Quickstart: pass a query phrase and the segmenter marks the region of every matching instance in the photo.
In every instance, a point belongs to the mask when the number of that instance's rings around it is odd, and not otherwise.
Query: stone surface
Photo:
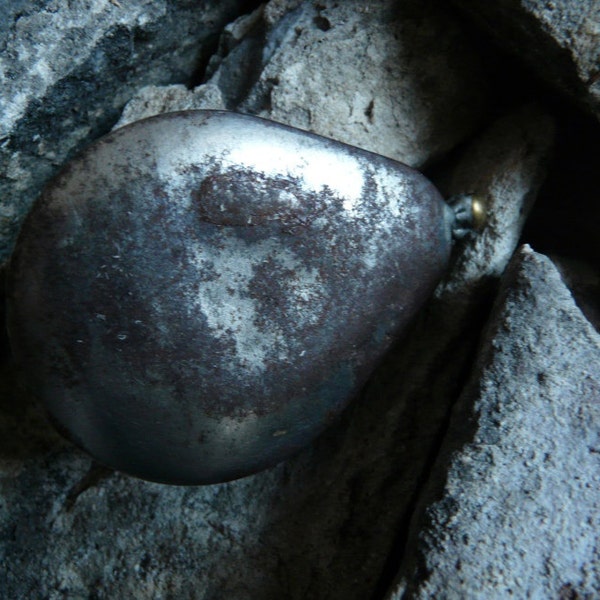
[[[115,125],[115,129],[138,120],[167,112],[205,109],[222,110],[226,108],[221,90],[215,85],[209,84],[202,85],[192,90],[182,84],[166,86],[146,86],[138,90],[126,105],[119,120]]]
[[[310,131],[393,158],[412,166],[421,166],[445,153],[472,132],[482,119],[488,86],[482,66],[455,18],[436,3],[410,0],[398,3],[388,0],[367,6],[357,0],[346,2],[271,2],[228,27],[221,40],[219,51],[209,64],[207,85],[165,103],[174,90],[144,90],[125,113],[127,120],[148,116],[164,108],[177,109],[182,106],[201,108],[226,108],[254,114]],[[144,107],[151,95],[165,99]],[[220,89],[220,98],[213,93]]]
[[[181,86],[143,88],[124,112],[120,124],[162,111],[186,108],[233,108],[281,120],[422,166],[445,157],[430,173],[444,195],[472,192],[484,199],[490,217],[482,235],[458,244],[449,274],[402,343],[390,353],[365,390],[334,427],[295,458],[268,471],[232,483],[196,488],[180,488],[142,482],[104,469],[57,436],[34,401],[19,386],[5,352],[0,377],[0,565],[0,597],[95,598],[260,598],[507,597],[594,597],[599,595],[597,451],[598,391],[598,340],[546,258],[526,250],[515,259],[479,353],[477,348],[500,277],[519,240],[521,228],[543,178],[552,141],[553,120],[535,105],[510,113],[449,157],[446,153],[475,129],[481,118],[487,84],[465,32],[447,9],[430,2],[309,2],[276,0],[226,26],[203,83],[193,91]],[[592,5],[555,2],[545,4],[548,23],[562,14],[561,58],[554,60],[555,25],[526,27],[514,38],[551,40],[532,61],[554,81],[571,71],[565,85],[591,106],[593,93],[580,86],[574,56],[594,46],[585,18],[577,34],[570,34],[588,7],[588,24],[594,21]],[[560,265],[588,319],[597,318],[597,275],[563,260]],[[13,184],[33,189],[22,169],[37,157],[26,134],[14,141]],[[127,100],[134,85],[185,81],[167,67],[165,78],[122,79],[106,96]],[[477,3],[477,11],[509,10],[513,2]],[[111,105],[98,120],[113,125],[118,111]],[[582,195],[566,181],[558,196]],[[33,3],[14,2],[5,10],[15,14]],[[88,81],[89,61],[72,76]],[[538,2],[523,2],[520,11],[539,10]],[[594,236],[588,222],[581,237]],[[512,34],[499,20],[493,26]],[[593,165],[574,155],[573,163]]]
[[[600,306],[597,299],[600,298],[600,270],[596,264],[573,259],[566,258],[561,256],[553,256],[552,259],[563,279],[569,288],[577,305],[588,320],[599,332],[600,330]]]
[[[298,127],[311,130],[401,161],[413,166],[419,166],[448,150],[473,130],[481,115],[486,80],[482,67],[454,16],[437,3],[415,1],[366,3],[356,0],[342,3],[328,0],[318,3],[305,2],[272,28],[271,38],[263,48],[259,71],[238,105],[241,109]],[[213,79],[222,82],[230,71],[227,58]]]
[[[0,261],[7,257],[24,216],[43,185],[69,155],[112,126],[132,93],[142,85],[189,82],[198,63],[223,26],[247,4],[241,0],[190,2],[186,0],[130,0],[123,2],[112,0],[88,0],[74,3],[66,0],[1,1],[0,50]]]
[[[426,506],[442,487],[441,496],[427,508],[425,519],[415,519],[400,583],[391,598],[572,598],[595,598],[600,594],[600,336],[581,313],[551,260],[525,246],[517,253],[506,274],[470,382],[453,411],[446,443],[442,446],[432,482],[422,501]]]
[[[596,116],[600,118],[600,72],[598,68],[600,57],[600,4],[595,0],[499,0],[492,2],[480,2],[476,0],[454,0],[476,23],[494,37],[497,42],[519,56],[531,69],[536,76],[544,79],[557,87],[564,93],[576,99]]]

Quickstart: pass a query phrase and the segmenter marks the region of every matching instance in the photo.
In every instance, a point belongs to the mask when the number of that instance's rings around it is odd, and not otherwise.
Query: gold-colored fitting
[[[486,202],[484,198],[478,195],[473,194],[471,197],[471,202],[472,224],[474,230],[479,231],[483,228],[487,220],[487,211]]]

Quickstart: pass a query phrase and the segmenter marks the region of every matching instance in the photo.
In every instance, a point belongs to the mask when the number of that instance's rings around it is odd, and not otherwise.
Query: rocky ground
[[[497,2],[390,0],[359,2],[272,0],[268,3],[96,0],[82,2],[23,0],[2,2],[1,48],[0,249],[2,261],[9,256],[21,222],[43,185],[70,156],[109,129],[159,112],[195,108],[223,108],[254,114],[325,135],[401,161],[423,170],[446,196],[470,192],[485,200],[488,221],[480,234],[457,243],[449,272],[404,339],[399,341],[361,394],[333,427],[295,458],[257,475],[225,484],[185,488],[144,482],[105,469],[57,435],[19,381],[4,338],[0,384],[0,598],[358,598],[592,598],[600,596],[600,287],[597,197],[600,168],[597,65],[600,54],[600,15],[594,1]]]

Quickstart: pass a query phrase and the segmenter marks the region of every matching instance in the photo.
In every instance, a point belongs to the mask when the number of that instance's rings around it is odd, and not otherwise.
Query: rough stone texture
[[[597,299],[600,298],[600,270],[592,263],[567,258],[560,256],[552,257],[552,259],[572,294],[575,301],[582,312],[597,331],[600,331],[600,306]]]
[[[447,293],[460,298],[467,305],[471,300],[470,296],[481,292],[500,277],[518,244],[519,237],[543,179],[546,175],[546,169],[539,170],[540,156],[540,146],[550,147],[553,139],[555,128],[553,119],[535,105],[528,105],[497,121],[490,129],[486,137],[471,144],[461,162],[450,174],[441,175],[438,184],[446,197],[455,196],[466,190],[482,202],[485,213],[485,225],[472,242],[457,253],[454,268],[449,274],[444,284],[438,288],[436,295],[441,298]],[[532,175],[538,168],[538,178],[532,180]],[[495,170],[485,167],[495,163]]]
[[[598,596],[598,487],[597,436],[598,375],[586,379],[598,361],[598,341],[547,259],[524,250],[515,261],[472,374],[478,340],[500,277],[517,243],[524,220],[543,176],[552,136],[552,119],[533,105],[504,118],[436,170],[435,181],[445,195],[474,191],[486,201],[490,220],[481,236],[458,245],[450,273],[403,342],[394,350],[338,424],[293,460],[245,480],[201,488],[178,488],[141,482],[103,469],[58,437],[46,423],[37,404],[19,388],[6,353],[0,375],[0,565],[0,597],[97,598],[383,598],[401,569],[392,597],[504,598],[508,595],[569,598]],[[166,110],[185,108],[234,108],[282,120],[415,164],[427,164],[463,139],[480,119],[484,86],[463,29],[435,4],[414,2],[340,3],[276,0],[227,26],[203,84],[192,92],[180,86],[145,88],[127,108],[120,123]],[[597,274],[562,261],[561,267],[582,310],[593,320],[597,314]],[[544,46],[533,62],[556,79],[576,70],[567,52],[563,61]],[[515,39],[546,39],[555,45],[553,27],[528,24]],[[563,47],[593,49],[585,23],[576,34],[563,36]],[[590,97],[575,73],[564,81],[580,97]],[[563,11],[567,2],[546,3],[548,23]],[[478,12],[511,6],[507,2],[477,3]],[[582,195],[565,180],[563,198]],[[570,5],[573,11],[593,10],[588,2]],[[576,17],[563,17],[564,30],[572,30]],[[533,10],[538,3],[522,2],[523,11]],[[582,237],[594,236],[589,225]],[[25,3],[11,3],[17,12]]]
[[[446,443],[442,447],[432,486],[422,501],[428,505],[437,486],[446,478],[441,498],[427,508],[426,519],[415,521],[401,582],[390,598],[594,598],[600,596],[600,344],[600,336],[581,313],[551,260],[525,246],[517,253],[506,274],[471,380],[453,412]]]
[[[600,118],[600,4],[595,0],[499,0],[492,2],[481,2],[477,0],[454,0],[474,21],[491,35],[502,45],[519,56],[530,66],[537,76],[543,78],[577,100]]]
[[[126,0],[87,0],[83,2],[30,0],[15,2],[4,0],[0,4],[0,12],[3,16],[0,34],[0,261],[9,254],[22,219],[43,185],[71,153],[110,128],[134,90],[142,85],[188,82],[203,53],[203,44],[212,42],[227,20],[238,14],[245,3],[241,0],[191,2],[187,0]]]
[[[166,86],[147,86],[140,89],[125,106],[120,118],[114,127],[115,129],[138,120],[167,112],[204,109],[222,110],[226,108],[221,90],[215,85],[211,84],[201,85],[191,90],[182,84]]]
[[[435,3],[410,0],[398,3],[388,0],[367,6],[357,0],[345,2],[297,3],[272,2],[230,25],[222,37],[218,52],[209,63],[209,83],[167,103],[174,90],[143,90],[140,97],[133,100],[121,123],[153,114],[167,107],[172,110],[185,106],[200,108],[227,108],[254,114],[307,130],[399,160],[411,166],[420,166],[447,151],[471,133],[482,117],[487,88],[485,74],[456,19]],[[150,96],[163,99],[147,104]],[[221,97],[215,96],[215,89],[220,89]]]
[[[358,0],[341,3],[328,0],[318,3],[304,3],[275,27],[271,36],[279,44],[268,43],[264,46],[260,72],[239,105],[241,109],[326,135],[402,161],[412,166],[418,166],[448,150],[473,129],[481,114],[485,79],[481,65],[452,14],[430,1],[383,2],[368,4]],[[225,63],[215,77],[221,83],[229,70]],[[331,59],[352,56],[347,60]]]

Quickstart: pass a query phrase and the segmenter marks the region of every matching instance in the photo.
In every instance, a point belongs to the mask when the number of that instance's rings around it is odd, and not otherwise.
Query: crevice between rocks
[[[201,48],[196,67],[194,68],[186,85],[188,89],[192,90],[198,86],[206,82],[210,75],[211,63],[218,57],[222,59],[227,55],[220,55],[223,50],[223,39],[227,26],[232,24],[242,17],[251,15],[263,4],[263,0],[248,0],[243,10],[231,19],[230,23],[224,26],[221,31],[212,35],[206,40]]]
[[[443,420],[432,444],[427,450],[424,465],[406,509],[399,522],[396,535],[370,600],[385,600],[389,593],[400,571],[410,544],[409,534],[412,525],[419,516],[422,496],[432,485],[431,477],[435,475],[433,468],[440,460],[440,452],[445,445],[454,409],[471,377],[479,343],[479,337],[489,317],[493,302],[495,290],[489,290],[489,296],[480,306],[476,314],[471,314],[469,335],[465,334],[465,338],[453,339],[436,359],[430,371],[434,371],[435,364],[446,365],[455,359],[459,347],[464,346],[466,337],[471,346],[455,376],[456,386],[445,411]],[[434,482],[436,487],[444,482]]]

